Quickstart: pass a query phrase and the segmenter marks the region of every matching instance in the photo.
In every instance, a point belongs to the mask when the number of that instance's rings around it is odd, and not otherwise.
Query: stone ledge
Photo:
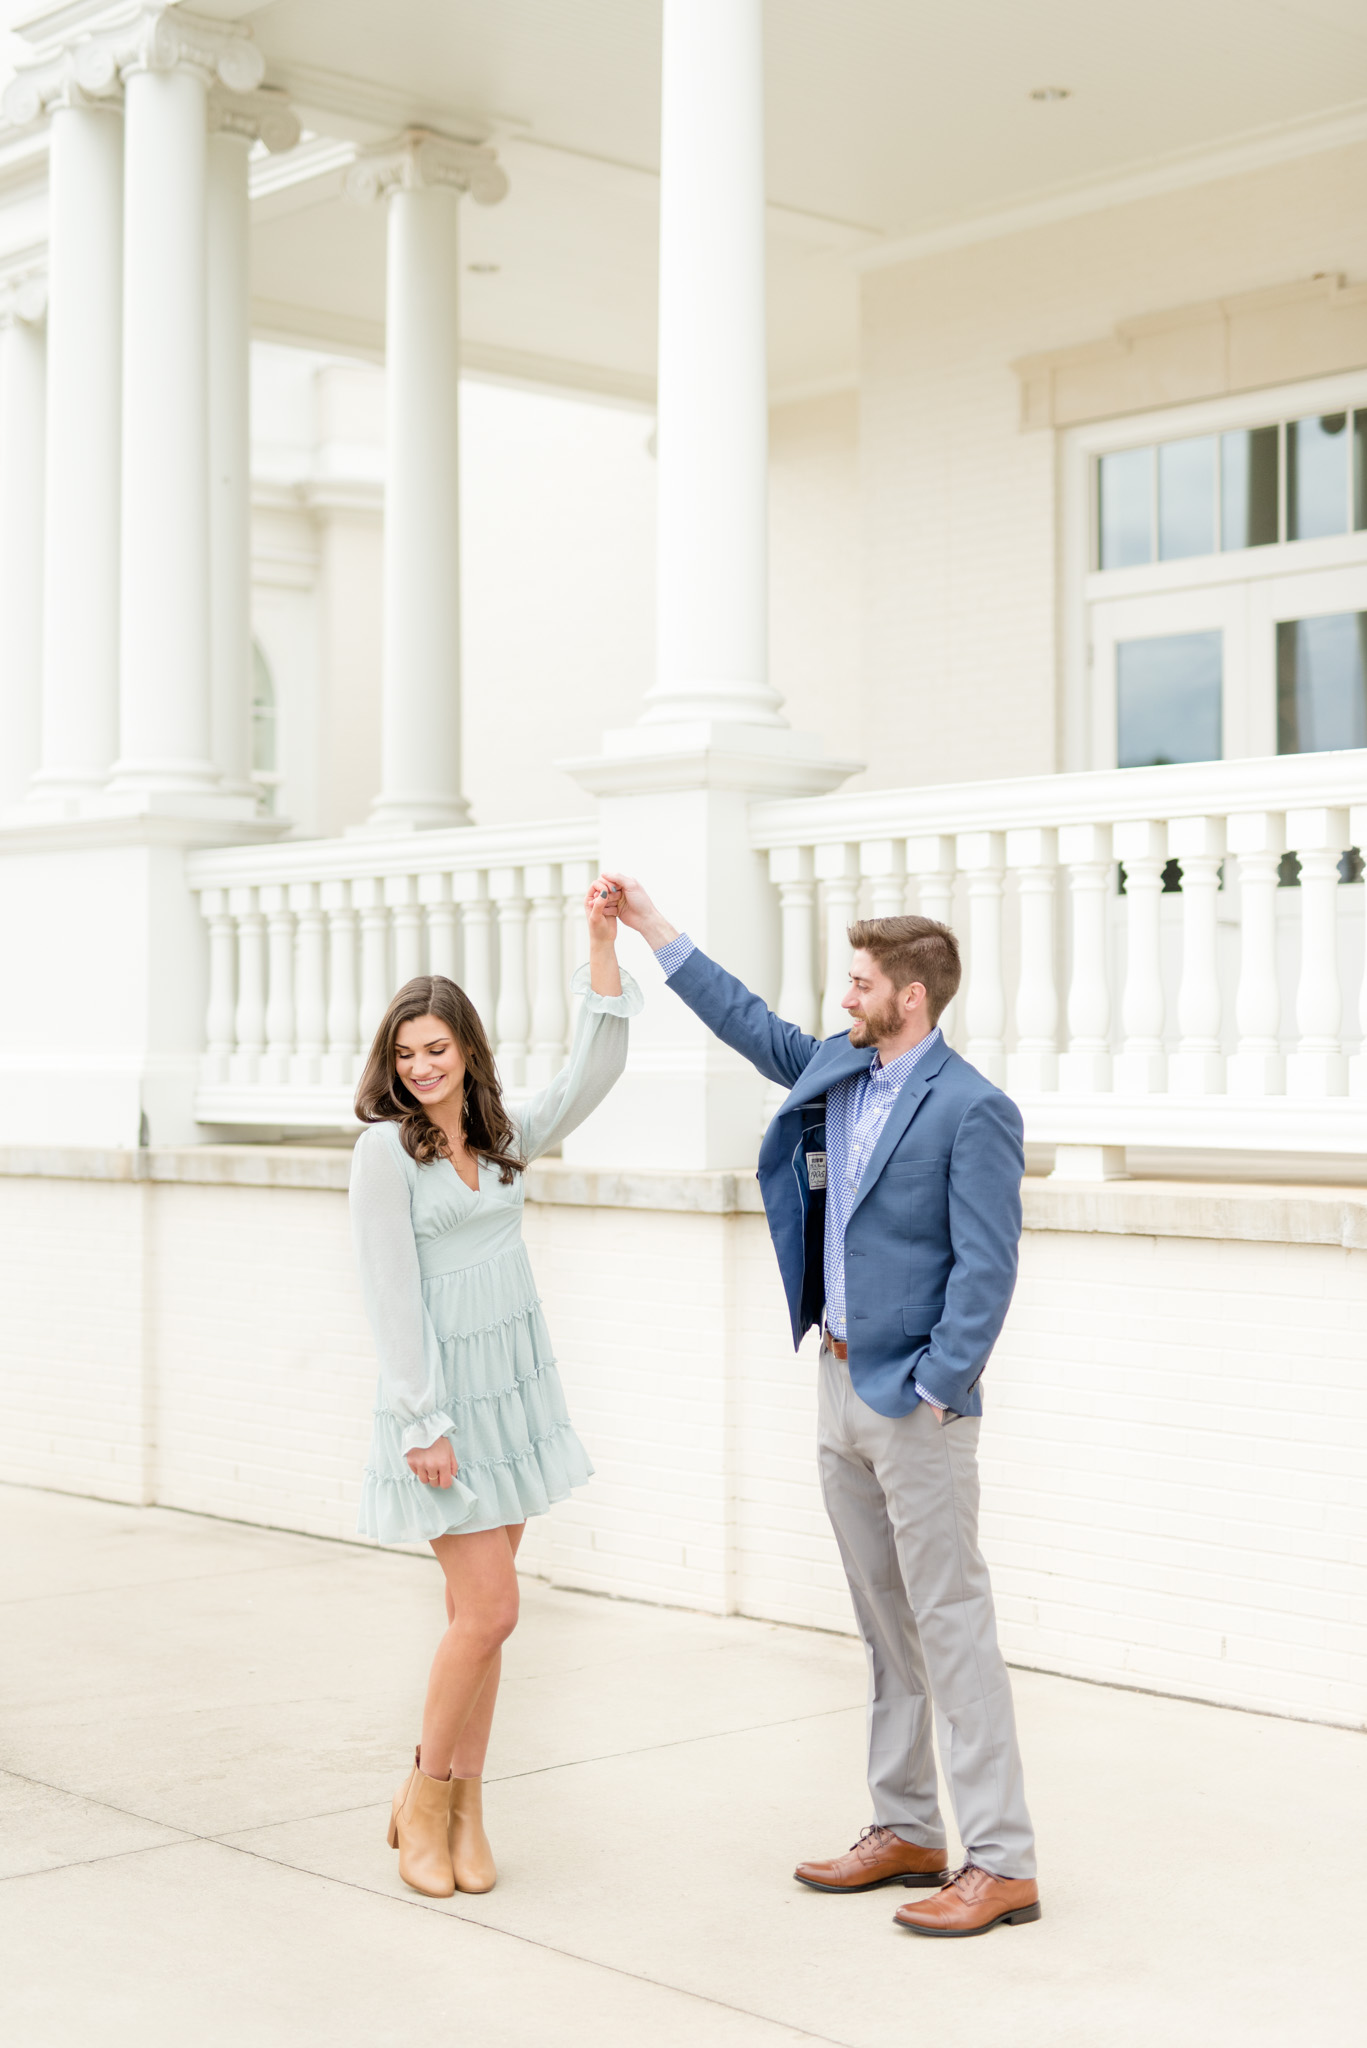
[[[1028,1175],[1022,1186],[1025,1230],[1315,1245],[1367,1251],[1367,1187],[1135,1180],[1104,1183],[1061,1182]],[[140,1150],[0,1146],[0,1177],[278,1188],[346,1192],[350,1167],[349,1146],[216,1144]],[[528,1172],[528,1199],[546,1205],[718,1215],[763,1213],[754,1174],[740,1170],[721,1171],[588,1169],[552,1160],[538,1162]]]

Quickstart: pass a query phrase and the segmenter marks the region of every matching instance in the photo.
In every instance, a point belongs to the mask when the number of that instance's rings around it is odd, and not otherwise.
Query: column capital
[[[502,200],[508,191],[508,178],[492,149],[416,128],[379,148],[362,154],[351,167],[346,178],[347,196],[364,202],[388,198],[394,193],[445,186],[470,195],[479,204],[492,205]]]
[[[284,92],[275,88],[261,87],[250,93],[231,92],[219,85],[211,91],[208,107],[209,132],[236,135],[252,143],[260,141],[271,155],[283,153],[295,147],[300,140],[301,125]]]
[[[3,95],[3,115],[16,126],[26,126],[56,106],[116,100],[130,72],[188,69],[199,74],[207,84],[217,81],[237,95],[253,94],[264,75],[264,58],[247,31],[196,15],[172,4],[128,4],[94,6],[77,4],[52,12],[49,35],[40,38],[38,21],[24,32],[35,45],[34,59],[20,67]]]

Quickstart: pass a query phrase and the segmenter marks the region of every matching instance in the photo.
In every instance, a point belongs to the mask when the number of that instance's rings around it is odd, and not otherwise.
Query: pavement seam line
[[[0,1607],[49,1601],[72,1599],[93,1600],[106,1594],[158,1589],[163,1586],[202,1583],[208,1580],[252,1576],[276,1571],[305,1568],[320,1568],[330,1560],[314,1560],[307,1567],[298,1560],[290,1563],[228,1568],[223,1570],[128,1582],[107,1586],[74,1589],[68,1592],[52,1591],[9,1598],[0,1597]]]

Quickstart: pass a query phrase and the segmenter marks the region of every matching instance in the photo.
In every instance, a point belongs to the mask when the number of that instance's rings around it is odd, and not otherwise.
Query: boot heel
[[[1039,1921],[1043,1913],[1041,1906],[1038,1902],[1020,1908],[1003,1916],[1005,1923],[1013,1925]]]
[[[397,1822],[401,1799],[397,1794],[392,1803],[390,1819],[387,1834],[387,1844],[392,1849],[397,1849],[399,1845]]]

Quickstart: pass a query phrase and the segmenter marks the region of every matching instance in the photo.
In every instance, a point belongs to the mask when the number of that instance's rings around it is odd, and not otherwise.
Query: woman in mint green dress
[[[496,1874],[482,1822],[482,1772],[497,1693],[501,1648],[517,1620],[516,1552],[527,1516],[544,1512],[591,1476],[592,1466],[571,1425],[521,1231],[525,1166],[554,1147],[604,1099],[626,1065],[628,1018],[641,1009],[641,993],[615,960],[617,891],[600,877],[586,898],[591,958],[572,984],[583,1000],[568,1066],[514,1115],[504,1105],[493,1059],[479,1016],[459,986],[442,976],[420,977],[398,992],[379,1028],[357,1094],[357,1116],[367,1125],[354,1149],[350,1197],[354,1244],[380,1364],[380,1386],[359,1517],[359,1532],[386,1544],[429,1540],[445,1574],[448,1624],[432,1665],[415,1768],[394,1799],[389,1834],[404,1882],[432,1897],[492,1888]]]

